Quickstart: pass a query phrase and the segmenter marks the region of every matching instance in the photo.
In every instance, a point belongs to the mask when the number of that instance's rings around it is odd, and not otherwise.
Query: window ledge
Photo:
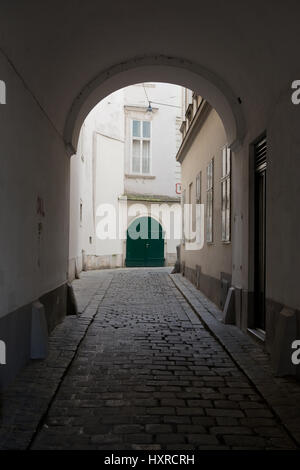
[[[137,174],[125,174],[125,177],[131,179],[154,179],[157,178],[153,175]]]

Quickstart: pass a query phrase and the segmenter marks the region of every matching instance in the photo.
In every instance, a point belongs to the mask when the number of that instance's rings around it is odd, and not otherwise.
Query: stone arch
[[[232,150],[236,149],[242,144],[246,131],[246,126],[241,102],[227,83],[215,73],[199,65],[184,59],[159,55],[131,59],[113,66],[103,72],[92,80],[82,89],[73,102],[66,119],[64,131],[64,139],[69,155],[75,153],[81,127],[85,118],[98,102],[119,89],[137,83],[151,81],[171,83],[183,86],[191,89],[206,99],[217,112],[222,120],[227,136],[228,143]]]

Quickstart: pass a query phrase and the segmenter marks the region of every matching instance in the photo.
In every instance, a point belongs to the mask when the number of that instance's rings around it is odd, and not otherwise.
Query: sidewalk
[[[43,418],[47,413],[63,380],[90,325],[96,313],[97,309],[109,286],[113,276],[105,271],[102,272],[94,272],[82,273],[81,278],[73,282],[74,289],[80,315],[76,316],[67,316],[62,323],[56,326],[49,339],[49,353],[47,359],[40,361],[30,361],[13,383],[0,397],[0,450],[14,449],[23,450],[29,448],[33,439],[40,429]]]
[[[246,375],[283,425],[288,433],[297,443],[300,447],[300,383],[296,381],[293,377],[282,378],[274,377],[271,368],[269,355],[249,336],[233,325],[225,325],[221,322],[222,312],[218,309],[214,303],[209,300],[188,280],[180,274],[173,274],[171,277],[176,286],[205,325],[209,330],[220,342],[236,364]]]

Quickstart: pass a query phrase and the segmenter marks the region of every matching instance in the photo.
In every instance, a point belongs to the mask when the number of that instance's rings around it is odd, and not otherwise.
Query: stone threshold
[[[222,313],[210,300],[187,279],[180,274],[170,274],[171,279],[197,315],[206,327],[221,344],[237,365],[244,373],[268,405],[272,410],[274,414],[298,447],[300,447],[300,383],[291,377],[282,378],[276,377],[272,372],[269,355],[263,350],[261,346],[248,335],[234,325],[224,325],[220,320]]]

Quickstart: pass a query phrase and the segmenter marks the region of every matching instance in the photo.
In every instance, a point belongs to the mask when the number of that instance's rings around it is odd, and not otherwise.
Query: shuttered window
[[[267,144],[267,142],[266,137],[264,137],[256,144],[255,145],[254,151],[255,155],[255,170],[258,171],[264,170],[266,167]]]
[[[229,242],[231,235],[231,185],[231,153],[227,146],[224,146],[222,153],[222,167],[221,190],[221,209],[222,227],[221,234],[223,242]]]
[[[184,246],[185,242],[185,226],[184,221],[185,217],[184,216],[185,212],[186,196],[186,189],[182,190],[181,200],[182,210],[182,243]]]
[[[207,185],[206,208],[206,238],[208,243],[212,243],[213,241],[213,206],[214,172],[214,159],[212,159],[208,165],[207,168]]]

